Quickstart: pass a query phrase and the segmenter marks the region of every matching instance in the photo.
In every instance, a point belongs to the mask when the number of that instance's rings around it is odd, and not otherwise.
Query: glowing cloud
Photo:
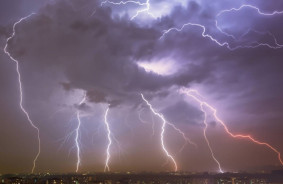
[[[145,69],[146,72],[152,72],[159,75],[166,76],[171,75],[177,72],[179,67],[177,67],[175,63],[173,61],[169,60],[161,60],[163,61],[153,62],[138,62],[138,66],[144,69]]]

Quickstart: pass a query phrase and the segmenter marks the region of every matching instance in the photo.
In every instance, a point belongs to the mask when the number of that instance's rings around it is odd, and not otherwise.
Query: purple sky
[[[167,120],[185,133],[191,140],[197,144],[197,148],[189,144],[180,152],[184,142],[181,136],[171,127],[167,125],[164,139],[168,150],[174,157],[180,170],[189,171],[218,171],[217,165],[212,158],[203,135],[203,125],[204,114],[197,103],[193,99],[179,93],[180,88],[190,88],[198,90],[205,100],[218,109],[218,116],[225,121],[231,132],[251,135],[258,140],[268,143],[278,150],[283,152],[282,136],[283,124],[283,62],[283,37],[282,33],[283,3],[275,0],[241,0],[233,2],[228,0],[216,0],[212,2],[207,0],[149,0],[150,6],[132,3],[117,5],[105,2],[101,7],[101,0],[1,0],[0,5],[0,82],[1,89],[0,94],[0,173],[30,172],[33,160],[37,153],[37,132],[29,123],[19,106],[20,100],[16,64],[3,52],[7,40],[13,33],[13,24],[23,17],[33,14],[16,25],[15,34],[7,45],[7,50],[19,63],[23,88],[23,105],[40,131],[41,145],[41,153],[36,163],[35,172],[74,172],[76,168],[77,156],[74,131],[78,123],[75,113],[80,112],[82,125],[80,131],[81,164],[78,172],[95,171],[103,171],[106,157],[107,133],[104,124],[104,114],[109,105],[108,121],[115,138],[111,147],[110,167],[112,171],[174,171],[173,165],[162,149],[160,139],[162,120],[152,113],[141,97],[142,92],[157,112],[162,113]],[[207,110],[207,135],[214,152],[224,171],[237,171],[241,170],[256,171],[266,169],[281,168],[276,153],[266,147],[255,144],[248,140],[231,138],[213,117],[212,111]],[[86,101],[79,105],[86,92]]]

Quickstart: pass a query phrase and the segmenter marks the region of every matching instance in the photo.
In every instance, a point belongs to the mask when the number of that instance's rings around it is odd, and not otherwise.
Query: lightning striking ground
[[[21,109],[25,115],[28,121],[33,128],[36,129],[37,133],[38,145],[38,150],[36,155],[33,161],[33,166],[31,172],[33,174],[36,166],[36,163],[41,151],[41,147],[40,132],[39,128],[37,127],[31,119],[29,114],[23,105],[23,91],[21,75],[19,67],[19,63],[15,58],[11,56],[11,54],[7,51],[8,43],[15,35],[15,29],[18,24],[34,15],[34,13],[31,14],[22,18],[13,25],[13,32],[11,36],[6,40],[6,44],[4,48],[4,52],[8,55],[10,59],[16,63],[16,70],[18,77],[19,88],[20,96],[20,101],[19,105]]]
[[[213,159],[217,164],[218,166],[219,172],[224,173],[223,171],[220,163],[215,156],[215,155],[211,146],[208,138],[206,133],[207,133],[208,124],[207,123],[207,113],[204,111],[203,104],[201,104],[201,110],[204,114],[204,118],[203,122],[205,126],[205,128],[203,130],[203,134],[205,139],[210,151],[211,155]]]
[[[106,152],[107,156],[105,161],[105,165],[104,172],[109,171],[110,171],[109,162],[111,157],[110,152],[110,148],[112,144],[111,133],[110,127],[108,122],[107,119],[108,114],[109,110],[109,109],[108,107],[105,113],[104,120],[104,121],[107,131],[107,133],[108,143]]]
[[[80,145],[79,141],[80,133],[81,122],[80,115],[80,110],[77,110],[76,117],[77,115],[78,124],[76,129],[75,130],[75,143],[77,151],[77,159],[76,168],[76,172],[78,172],[80,164],[81,164],[80,149]],[[86,93],[85,93],[83,98],[80,102],[79,105],[82,105],[86,100]]]
[[[184,94],[192,98],[202,106],[205,106],[213,112],[213,116],[217,122],[219,122],[224,128],[227,134],[234,138],[238,138],[247,139],[258,145],[262,145],[268,148],[277,154],[278,159],[281,165],[283,165],[283,162],[281,157],[281,153],[275,148],[269,144],[265,142],[262,142],[254,138],[250,135],[237,134],[233,134],[228,128],[224,121],[221,120],[217,115],[217,109],[212,106],[206,102],[201,99],[198,94],[199,94],[196,90],[188,89],[184,88],[180,90],[181,95],[182,94]]]
[[[158,113],[154,110],[152,106],[147,99],[144,98],[143,94],[141,94],[141,96],[143,100],[149,107],[153,114],[154,114],[160,118],[163,122],[162,125],[162,129],[160,137],[161,137],[161,143],[163,151],[164,151],[168,158],[170,158],[174,165],[174,170],[175,172],[178,171],[178,167],[176,162],[174,158],[168,151],[164,143],[164,138],[165,128],[168,123],[167,122],[162,114]]]
[[[204,131],[204,135],[212,156],[215,161],[218,165],[219,171],[223,173],[223,171],[219,162],[214,155],[213,151],[206,134],[208,126],[207,121],[207,112],[203,109],[205,107],[211,110],[216,121],[220,123],[224,128],[229,135],[234,138],[243,138],[248,139],[253,142],[257,144],[262,145],[267,147],[277,154],[279,162],[283,165],[280,152],[269,144],[265,142],[261,142],[257,140],[250,135],[235,134],[231,133],[226,125],[217,115],[217,110],[206,102],[201,99],[195,90],[184,89],[180,92],[184,94],[191,97],[200,104],[200,108],[204,114],[204,121],[205,126]],[[31,119],[28,111],[24,108],[23,103],[23,88],[22,79],[19,67],[19,62],[7,51],[8,43],[15,35],[15,30],[16,26],[33,15],[31,14],[27,16],[22,18],[13,25],[13,32],[11,36],[6,40],[6,44],[4,48],[4,52],[10,57],[10,59],[16,63],[16,70],[18,77],[19,88],[20,96],[20,100],[19,104],[21,109],[22,110],[31,126],[37,131],[38,147],[38,151],[33,161],[33,166],[31,172],[33,173],[35,169],[37,160],[40,154],[41,150],[40,130],[34,123]],[[164,38],[168,34],[172,31],[182,32],[185,27],[190,26],[197,27],[203,30],[202,31],[201,35],[206,38],[208,38],[215,43],[220,46],[225,46],[231,50],[235,50],[239,48],[253,48],[261,46],[266,46],[273,49],[282,48],[283,46],[277,42],[276,37],[272,33],[268,32],[266,33],[273,37],[276,46],[272,46],[266,43],[257,43],[253,46],[241,46],[231,47],[228,42],[221,42],[209,34],[208,34],[204,25],[195,23],[187,23],[178,28],[174,27],[164,31],[160,39]],[[169,159],[174,163],[175,171],[177,171],[178,167],[176,162],[173,156],[168,152],[166,147],[164,143],[164,139],[165,129],[168,125],[176,131],[183,136],[184,140],[189,143],[195,145],[184,133],[173,124],[166,121],[163,115],[155,111],[149,101],[144,98],[143,94],[141,94],[142,98],[146,103],[149,107],[153,114],[159,117],[163,121],[162,125],[161,138],[161,142],[163,150],[166,154]],[[142,3],[138,1],[133,1],[131,0],[127,1],[113,2],[108,0],[101,3],[102,5],[107,3],[115,5],[125,5],[130,3],[145,7],[145,8],[138,10],[134,16],[130,19],[133,20],[142,13],[146,12],[150,16],[154,17],[154,15],[148,11],[150,11],[150,0],[146,0],[146,2]],[[104,121],[107,131],[108,144],[107,147],[107,158],[106,158],[104,171],[110,171],[109,162],[111,157],[110,150],[112,143],[112,137],[114,138],[111,132],[109,124],[107,120],[109,109],[108,107],[105,113]],[[281,14],[283,14],[283,11],[275,11],[271,13],[267,13],[263,12],[258,8],[254,6],[250,5],[243,5],[238,8],[232,8],[228,10],[223,10],[219,12],[216,16],[216,19],[225,13],[233,11],[239,11],[244,8],[250,8],[256,10],[258,14],[265,16],[271,16]],[[81,121],[80,116],[80,111],[78,110],[76,114],[78,124],[75,130],[75,142],[77,150],[77,157],[76,172],[78,172],[81,161],[80,154],[80,147],[79,142]],[[235,40],[237,40],[235,36],[226,32],[219,27],[217,20],[215,20],[216,24],[216,28],[222,33],[227,36],[231,37]],[[82,105],[86,99],[86,94],[79,104]]]

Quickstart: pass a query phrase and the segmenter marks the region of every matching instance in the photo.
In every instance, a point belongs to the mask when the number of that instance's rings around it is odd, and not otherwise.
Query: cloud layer
[[[141,156],[135,143],[138,142],[152,151],[153,158],[158,158],[161,150],[155,150],[158,141],[151,144],[149,137],[145,137],[146,129],[141,129],[136,112],[146,107],[139,94],[143,92],[159,111],[170,121],[183,128],[199,143],[203,145],[201,134],[203,115],[198,106],[176,92],[181,87],[193,87],[199,89],[205,98],[219,108],[220,116],[227,121],[233,130],[252,134],[272,143],[282,150],[280,139],[283,119],[282,81],[283,77],[282,50],[280,45],[283,41],[281,21],[283,14],[262,16],[253,6],[257,7],[263,12],[270,13],[283,10],[282,4],[275,1],[216,1],[210,4],[207,0],[191,1],[152,1],[149,10],[139,14],[134,20],[130,19],[141,7],[133,4],[113,5],[106,3],[101,7],[101,2],[95,1],[58,0],[49,2],[41,1],[28,10],[13,1],[4,3],[6,8],[14,11],[20,9],[18,14],[12,14],[7,11],[0,11],[4,15],[10,15],[12,20],[0,19],[1,48],[4,47],[6,38],[11,35],[12,23],[25,12],[35,12],[35,14],[24,20],[15,27],[15,35],[8,43],[8,51],[19,61],[24,83],[24,104],[42,130],[43,141],[46,145],[41,162],[42,171],[47,168],[46,157],[60,160],[61,156],[51,158],[47,156],[50,150],[57,149],[58,145],[49,142],[55,142],[51,136],[59,140],[76,121],[72,120],[71,125],[66,123],[77,109],[82,111],[87,125],[96,128],[100,126],[98,122],[102,121],[104,112],[100,105],[110,105],[113,118],[110,117],[118,137],[123,140],[129,152],[136,155],[128,157],[132,161]],[[1,52],[0,84],[4,89],[1,93],[1,106],[7,108],[8,113],[3,111],[2,122],[10,130],[9,121],[21,122],[23,118],[18,108],[18,98],[14,66],[7,56]],[[228,149],[218,153],[228,169],[241,168],[248,165],[258,166],[245,157],[242,163],[234,163],[225,158],[225,154],[236,156],[237,149],[247,148],[246,155],[253,155],[247,142],[237,146],[230,142],[222,142]],[[214,164],[206,166],[210,159],[204,146],[200,146],[200,160],[189,160],[185,154],[177,157],[184,163],[183,170],[203,170],[207,168],[214,169]],[[139,62],[154,63],[172,63],[170,74],[162,75],[147,71],[139,66]],[[217,143],[222,141],[221,127],[211,126],[211,136],[215,146],[221,150]],[[183,142],[169,130],[168,146],[173,149]],[[278,163],[267,150],[260,150],[259,158],[269,153],[272,157],[262,161],[261,165]],[[48,119],[47,115],[60,108],[68,112],[53,119]],[[128,170],[133,165],[138,171],[148,167],[148,165],[136,162],[126,163]],[[105,139],[96,137],[97,150],[104,150]],[[50,166],[60,170],[71,170],[72,165],[65,159],[66,168],[55,164]],[[77,104],[85,91],[87,95],[87,101],[81,107]],[[134,139],[129,140],[131,129],[142,131]],[[157,159],[151,166],[158,170],[161,161]],[[186,152],[192,157],[197,156],[199,152],[190,150]],[[19,128],[28,131],[27,124],[18,123]],[[117,169],[124,168],[118,161],[113,161]],[[122,116],[129,113],[127,121],[136,122],[129,125]],[[95,156],[96,160],[103,159],[103,152]],[[145,111],[146,120],[150,121],[150,113]],[[95,161],[96,170],[101,166],[101,162]],[[182,31],[177,31],[186,23],[195,24],[183,27]],[[87,134],[93,134],[92,128],[86,129]],[[171,28],[176,28],[164,35],[164,31]],[[235,10],[247,3],[252,5]],[[6,101],[9,97],[12,104],[7,105]],[[82,140],[89,141],[86,133]],[[32,133],[29,132],[29,140],[33,140]],[[17,139],[10,137],[14,142],[17,146]],[[230,11],[220,12],[232,8],[237,8]],[[17,109],[17,114],[14,118],[14,109]],[[94,145],[90,143],[86,143],[90,148]],[[67,146],[62,152],[68,152]],[[230,48],[244,47],[234,50]],[[88,170],[95,166],[87,166]],[[156,19],[147,13],[152,13]],[[26,156],[31,153],[21,153]],[[73,146],[70,141],[68,147]],[[91,121],[86,117],[92,117]],[[90,152],[85,151],[91,157]]]

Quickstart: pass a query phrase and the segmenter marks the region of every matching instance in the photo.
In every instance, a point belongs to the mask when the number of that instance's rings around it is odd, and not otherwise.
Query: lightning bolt
[[[234,138],[248,139],[249,140],[256,144],[265,146],[277,154],[278,159],[282,166],[283,164],[283,162],[281,158],[281,154],[279,151],[269,144],[265,142],[262,142],[254,138],[250,135],[237,134],[233,134],[228,128],[224,121],[223,121],[217,116],[217,112],[216,108],[215,108],[206,102],[202,100],[201,99],[199,93],[195,90],[182,88],[180,91],[181,94],[184,94],[192,98],[202,106],[205,106],[213,112],[213,115],[216,121],[220,123],[224,128],[227,134]],[[196,94],[198,95],[195,95]],[[203,111],[203,108],[202,109]]]
[[[153,137],[155,134],[155,123],[153,115],[151,113],[151,121],[152,127],[151,125],[152,133],[151,137]],[[138,113],[138,117],[141,123],[146,124],[151,123],[144,120],[143,119],[141,116],[141,114],[144,109],[143,108],[139,110]]]
[[[146,0],[146,1],[147,2],[143,3],[139,1],[130,0],[126,1],[115,2],[107,0],[101,3],[101,7],[102,6],[107,3],[110,4],[116,5],[120,5],[135,4],[139,6],[145,6],[145,8],[138,10],[135,15],[131,17],[131,20],[135,19],[138,16],[142,13],[146,12],[149,15],[154,18],[156,18],[153,14],[149,12],[150,10],[150,0]]]
[[[240,45],[232,47],[227,41],[223,42],[221,42],[215,38],[211,35],[207,33],[206,28],[205,26],[201,24],[188,22],[188,23],[183,24],[181,27],[177,28],[178,27],[173,27],[163,31],[162,36],[161,34],[160,40],[164,38],[165,36],[166,35],[173,31],[182,32],[185,27],[190,26],[197,27],[202,29],[202,34],[201,32],[202,37],[207,38],[208,38],[215,43],[221,47],[226,46],[229,50],[233,51],[242,48],[256,48],[261,46],[265,46],[270,48],[273,49],[279,49],[283,47],[283,44],[279,44],[275,36],[269,32],[265,33],[270,35],[273,39],[275,46],[273,46],[267,43],[260,43],[256,41],[251,43],[250,45]],[[244,8],[250,8],[255,9],[258,13],[259,14],[265,16],[272,16],[278,14],[283,14],[283,11],[275,11],[271,13],[266,13],[262,12],[259,8],[251,5],[247,5],[245,4],[238,8],[232,8],[227,10],[223,10],[219,12],[216,16],[215,21],[215,26],[219,32],[220,31],[223,34],[229,37],[232,37],[234,41],[239,42],[234,35],[228,33],[221,29],[219,25],[218,24],[217,18],[223,14],[228,12],[235,11],[239,11]],[[147,14],[156,19],[156,18],[153,14],[149,12],[150,10],[150,0],[146,0],[146,2],[144,3],[137,1],[132,0],[116,2],[115,2],[107,0],[101,3],[101,7],[102,6],[107,3],[109,4],[118,5],[135,4],[139,6],[144,6],[146,7],[142,9],[137,11],[136,14],[130,19],[132,20],[134,19],[142,13],[147,12]]]
[[[150,0],[146,0],[146,4],[145,2],[146,8],[136,11],[138,12],[130,19],[132,20],[136,18],[138,16],[139,16],[140,13],[147,12],[147,14],[154,18],[156,18],[153,14],[149,12],[150,8]]]
[[[111,148],[113,144],[113,142],[115,142],[118,148],[119,152],[119,157],[121,157],[121,146],[118,140],[115,136],[111,130],[110,125],[107,119],[109,112],[110,108],[108,107],[105,112],[104,119],[105,131],[106,129],[108,144],[107,143],[106,153],[106,157],[105,161],[104,172],[108,171],[109,173],[110,169],[109,162],[110,162],[111,156]]]
[[[80,133],[81,122],[80,115],[80,110],[77,110],[76,117],[77,115],[78,124],[76,129],[75,130],[75,143],[77,151],[77,159],[76,168],[76,172],[78,172],[80,164],[81,164],[80,149],[79,137],[80,137],[79,133]],[[85,92],[83,99],[80,101],[79,105],[82,105],[86,100],[86,94]]]
[[[205,139],[210,151],[211,155],[213,159],[217,164],[218,166],[219,172],[224,173],[223,171],[220,163],[215,156],[209,141],[207,137],[207,130],[208,126],[207,121],[207,113],[204,111],[203,104],[201,104],[201,110],[204,114],[204,118],[203,123],[205,124],[205,128],[203,130],[203,134]]]
[[[175,172],[179,169],[178,168],[177,164],[173,156],[168,152],[166,147],[164,143],[164,138],[165,128],[168,123],[165,119],[163,115],[159,113],[158,113],[154,110],[152,106],[149,102],[149,101],[144,98],[143,94],[141,94],[141,96],[143,100],[149,107],[153,114],[154,114],[159,117],[162,120],[163,124],[162,122],[162,127],[161,136],[160,134],[162,148],[165,153],[166,154],[168,158],[170,158],[174,165],[174,170]]]
[[[107,3],[115,5],[125,5],[131,3],[141,6],[147,5],[145,4],[147,3],[142,3],[139,1],[131,1],[133,0],[125,1],[116,2],[108,1],[109,0],[101,2],[101,6],[102,6]]]
[[[59,139],[57,142],[61,142],[60,146],[58,147],[57,151],[59,151],[63,146],[70,138],[75,132],[75,130],[72,130],[71,132],[67,134],[64,138]],[[76,115],[76,113],[74,113],[71,117],[68,122],[68,124],[73,120]],[[71,148],[69,152],[69,156],[71,151],[74,147],[75,147],[75,146]]]
[[[266,46],[272,49],[278,49],[283,47],[283,45],[278,43],[278,42],[275,36],[269,32],[266,33],[273,37],[273,39],[275,43],[275,46],[269,45],[271,44],[265,43],[253,42],[254,45],[246,45],[244,46],[240,45],[233,47],[231,47],[229,43],[227,41],[223,42],[218,41],[218,40],[211,35],[207,33],[206,28],[205,26],[201,24],[188,22],[188,23],[183,24],[181,27],[177,28],[178,27],[173,27],[163,31],[163,33],[160,38],[160,40],[164,38],[165,36],[166,35],[173,31],[182,32],[185,27],[189,26],[198,27],[202,29],[202,34],[201,32],[202,37],[207,38],[214,42],[218,45],[222,47],[225,46],[230,50],[232,51],[236,50],[240,48],[256,48],[262,46]],[[219,12],[216,16],[215,23],[216,28],[223,34],[229,37],[231,37],[236,41],[238,41],[234,35],[228,33],[221,29],[219,25],[218,24],[217,18],[223,14],[229,12],[234,11],[238,11],[246,7],[254,9],[261,15],[268,16],[272,16],[278,14],[283,14],[283,11],[275,11],[271,13],[265,13],[261,11],[260,10],[260,9],[254,6],[250,5],[243,5],[239,8],[232,8],[228,10],[223,10]]]
[[[145,124],[149,123],[147,121],[143,120],[142,116],[141,118],[141,114],[143,110],[142,108],[138,113],[138,117],[141,123]]]
[[[202,29],[202,34],[201,32],[202,37],[207,38],[214,42],[218,45],[222,47],[225,46],[230,50],[232,51],[236,50],[240,48],[256,48],[260,46],[266,46],[270,48],[275,49],[282,48],[283,46],[283,45],[278,44],[277,40],[276,39],[273,34],[273,37],[277,46],[272,46],[266,43],[263,43],[253,42],[257,45],[253,46],[242,46],[240,45],[233,47],[232,48],[228,42],[221,42],[217,40],[217,39],[210,35],[206,33],[206,27],[203,25],[195,23],[187,23],[185,24],[184,24],[179,28],[174,27],[164,31],[163,32],[162,36],[158,39],[160,40],[164,38],[167,34],[173,31],[182,32],[185,27],[190,26],[198,27]],[[232,36],[231,34],[230,36]]]
[[[11,56],[11,54],[7,51],[8,43],[15,35],[15,27],[23,21],[31,17],[34,13],[22,18],[13,25],[13,32],[11,36],[6,40],[6,44],[4,48],[4,52],[8,55],[10,59],[16,63],[16,71],[18,76],[18,80],[20,96],[20,100],[19,105],[22,111],[25,115],[27,119],[30,124],[37,132],[38,146],[38,150],[36,155],[33,161],[33,166],[31,172],[33,174],[36,166],[36,163],[41,151],[41,147],[40,132],[39,128],[37,127],[31,119],[29,114],[23,105],[23,91],[21,75],[19,67],[19,63],[15,58]]]
[[[224,42],[222,43],[218,41],[218,40],[214,38],[210,35],[206,33],[206,27],[203,25],[195,23],[189,23],[191,22],[184,24],[179,28],[174,27],[172,28],[167,29],[169,30],[164,30],[162,35],[159,39],[161,40],[162,39],[168,34],[173,31],[182,32],[185,27],[189,26],[198,27],[202,29],[202,36],[206,38],[208,38],[212,41],[219,45],[220,46],[228,46],[226,47],[232,50],[233,50],[230,46],[228,42]]]
[[[111,157],[110,152],[110,148],[112,144],[111,133],[110,127],[108,122],[107,119],[108,114],[109,110],[109,108],[107,108],[104,118],[104,122],[107,130],[107,133],[108,143],[106,152],[107,156],[105,161],[105,165],[104,172],[109,171],[110,171],[109,162]]]
[[[253,9],[255,9],[258,13],[259,14],[265,16],[272,16],[278,14],[283,14],[283,11],[273,11],[272,13],[268,13],[262,12],[258,7],[251,5],[247,4],[243,4],[245,5],[242,5],[238,8],[232,8],[227,10],[223,10],[218,13],[216,17],[217,17],[224,13],[234,11],[238,11],[244,8],[248,8],[246,7]]]
[[[196,143],[195,143],[189,138],[185,135],[185,133],[178,128],[173,124],[167,121],[166,123],[173,129],[182,136],[182,137],[184,141],[184,143],[179,152],[181,152],[185,147],[188,143],[196,147],[196,148],[198,147]],[[141,114],[141,113],[143,109],[141,109],[138,114],[138,117],[141,122],[145,124],[149,123],[147,122],[146,121],[142,119]],[[152,115],[152,136],[154,136],[155,132],[155,123]]]
[[[245,8],[248,8],[256,10],[259,15],[266,16],[272,16],[276,15],[283,14],[283,11],[274,11],[270,13],[266,13],[261,11],[258,7],[251,5],[247,4],[243,4],[245,5],[242,5],[238,8],[233,8],[225,10],[220,11],[216,16],[215,25],[218,30],[225,35],[229,37],[231,37],[235,40],[237,40],[235,36],[226,32],[218,25],[218,20],[217,22],[218,17],[219,17],[224,14],[230,12],[235,11],[237,12]],[[269,32],[265,32],[265,33],[254,30],[252,31],[262,34],[267,34],[273,37],[274,42],[276,46],[272,46],[268,44],[264,43],[261,43],[255,42],[256,45],[254,46],[247,46],[245,47],[255,48],[261,46],[266,46],[270,48],[275,49],[282,48],[283,46],[282,44],[279,44],[276,38],[273,34]],[[249,29],[247,33],[244,34],[244,35],[248,33],[251,29]],[[241,38],[243,36],[242,34]]]
[[[262,35],[267,34],[273,38],[273,40],[276,45],[275,47],[271,46],[269,44],[265,44],[256,42],[254,43],[259,45],[260,44],[261,44],[273,49],[275,49],[283,47],[283,45],[279,44],[276,37],[275,36],[275,35],[268,31],[269,32],[263,32],[252,29],[248,29],[247,31],[240,36],[240,38],[244,37],[246,35],[250,32],[256,32],[254,33],[260,34]]]
[[[178,128],[173,124],[167,121],[166,123],[171,127],[178,133],[181,135],[185,142],[184,143],[184,144],[179,151],[180,152],[183,150],[188,143],[196,147],[196,148],[198,147],[196,143],[194,142],[189,138],[185,135],[185,133]]]

